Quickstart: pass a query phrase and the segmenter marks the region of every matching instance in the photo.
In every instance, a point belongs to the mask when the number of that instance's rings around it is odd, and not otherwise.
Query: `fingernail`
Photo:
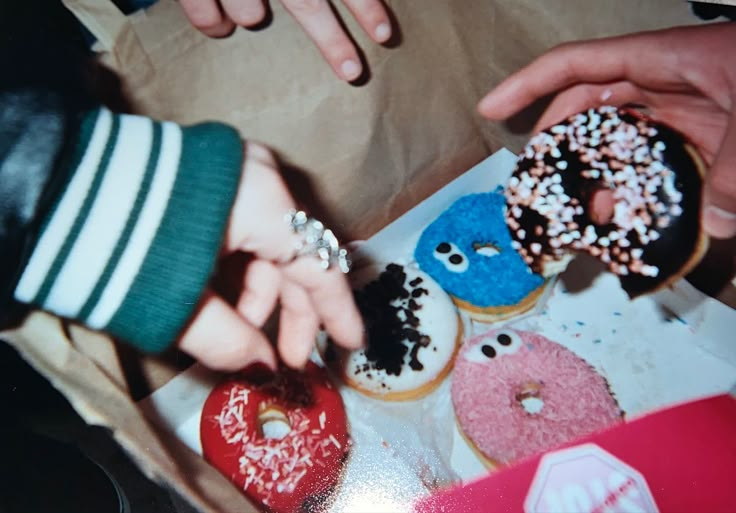
[[[477,110],[481,112],[485,111],[492,102],[491,99],[490,101],[487,94],[486,96],[482,98],[480,102],[478,102],[477,106]]]
[[[477,108],[478,112],[482,115],[490,119],[499,120],[503,118],[503,115],[499,116],[498,114],[497,103],[494,95],[488,94],[478,103]]]
[[[710,205],[705,209],[703,222],[705,230],[711,235],[717,238],[729,238],[736,235],[736,213],[728,211],[714,205]]]
[[[359,65],[356,61],[352,60],[347,60],[342,63],[341,68],[342,73],[344,77],[348,80],[352,80],[356,78],[360,75],[361,69]]]
[[[386,41],[391,35],[391,26],[387,23],[380,23],[376,28],[374,33],[377,41],[382,42]]]

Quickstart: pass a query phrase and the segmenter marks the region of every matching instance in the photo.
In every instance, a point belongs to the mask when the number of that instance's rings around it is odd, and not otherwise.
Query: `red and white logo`
[[[657,513],[658,509],[642,474],[593,443],[578,446],[546,454],[541,460],[524,504],[524,513]]]

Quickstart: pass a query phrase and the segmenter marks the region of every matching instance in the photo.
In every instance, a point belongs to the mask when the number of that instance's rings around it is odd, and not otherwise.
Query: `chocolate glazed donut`
[[[506,188],[507,209],[506,217],[516,248],[534,271],[546,276],[561,272],[576,252],[588,253],[606,264],[610,270],[619,276],[623,289],[633,298],[669,285],[689,272],[701,259],[707,248],[707,238],[701,228],[700,211],[704,172],[704,164],[697,152],[680,133],[633,110],[605,106],[575,115],[533,137],[519,156],[516,168]],[[592,206],[603,194],[612,205],[611,211],[602,216]]]

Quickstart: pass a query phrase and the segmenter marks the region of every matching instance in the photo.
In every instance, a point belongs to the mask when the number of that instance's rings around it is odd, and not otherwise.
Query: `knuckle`
[[[374,24],[378,24],[386,19],[386,15],[384,10],[380,3],[372,1],[364,2],[356,2],[354,1],[349,3],[353,5],[354,11],[359,13],[361,17],[362,17]]]
[[[340,64],[347,60],[359,61],[357,54],[349,40],[340,34],[332,37],[325,43],[323,51],[327,60],[331,62]]]
[[[717,196],[727,202],[736,203],[736,173],[718,172],[714,172],[708,178],[710,190],[714,192]],[[736,209],[736,204],[734,204],[732,208]]]
[[[260,143],[252,141],[247,141],[246,158],[254,159],[263,164],[274,167],[276,165],[275,158],[272,151],[267,147]]]

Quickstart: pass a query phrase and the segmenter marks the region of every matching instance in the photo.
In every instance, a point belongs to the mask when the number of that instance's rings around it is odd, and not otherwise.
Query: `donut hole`
[[[590,217],[594,224],[601,226],[607,225],[612,221],[614,214],[614,206],[615,202],[613,189],[602,188],[593,191],[590,196],[588,203],[588,209]]]
[[[483,243],[479,242],[473,242],[473,248],[476,254],[487,257],[492,257],[497,255],[501,252],[500,248],[496,245],[492,243],[486,242]]]
[[[544,401],[541,397],[541,393],[543,386],[541,383],[535,382],[524,383],[515,396],[516,401],[525,412],[530,415],[537,415],[544,409]]]
[[[259,428],[259,432],[262,438],[280,440],[286,437],[291,432],[291,425],[287,414],[285,410],[275,405],[261,405],[257,419]]]
[[[528,414],[533,415],[539,414],[542,410],[544,406],[544,400],[538,397],[527,397],[519,401],[522,407]]]

